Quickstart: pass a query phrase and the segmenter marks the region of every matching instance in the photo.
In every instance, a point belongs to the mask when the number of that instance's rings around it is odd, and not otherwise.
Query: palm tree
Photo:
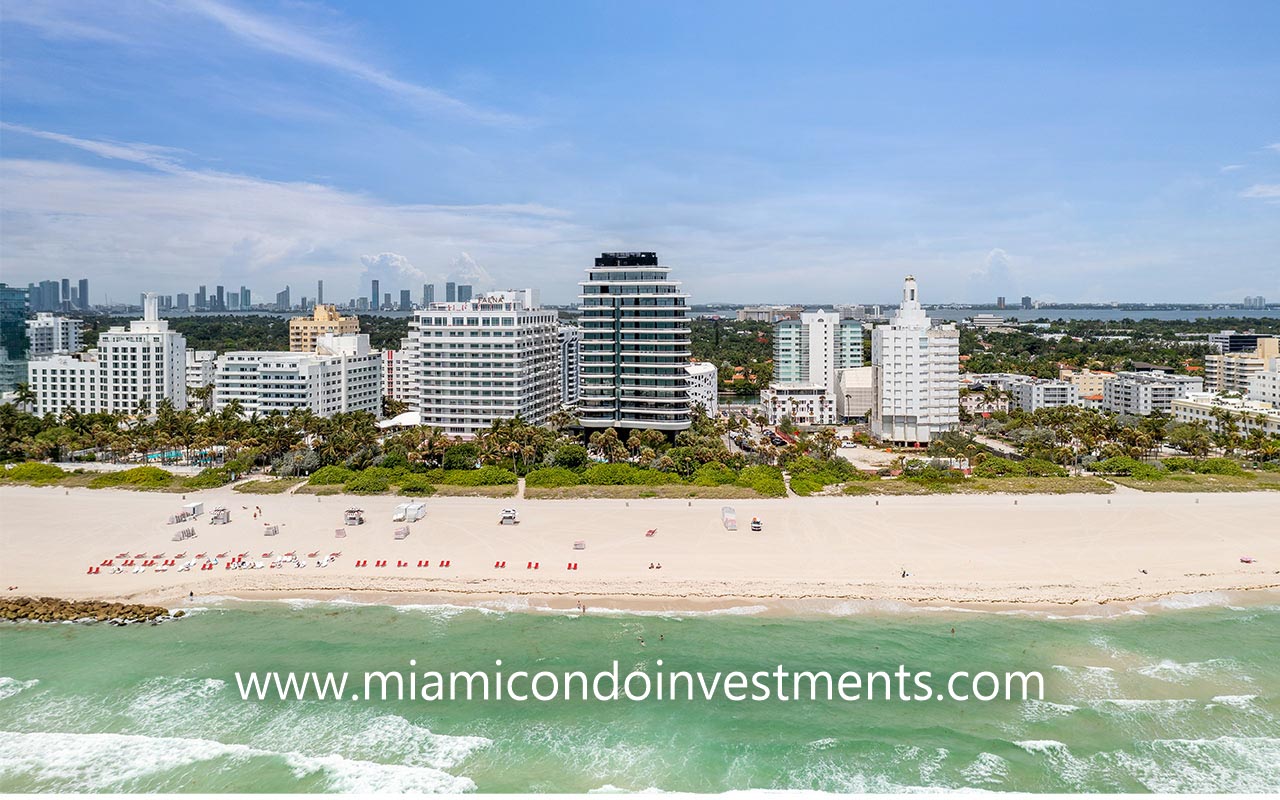
[[[16,385],[14,397],[14,403],[20,411],[29,412],[34,406],[38,398],[27,382],[21,382]]]

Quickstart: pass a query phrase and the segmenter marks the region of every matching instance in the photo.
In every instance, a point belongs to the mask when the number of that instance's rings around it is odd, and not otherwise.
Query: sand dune
[[[1280,513],[1280,494],[1119,494],[1111,496],[948,496],[727,501],[737,508],[742,530],[729,533],[720,524],[721,501],[631,500],[514,501],[510,499],[436,498],[427,500],[428,512],[405,541],[393,540],[392,510],[401,497],[250,496],[223,489],[189,494],[205,503],[206,515],[193,523],[199,538],[179,545],[167,520],[183,503],[182,496],[111,490],[0,487],[0,590],[16,585],[9,593],[172,603],[188,594],[251,597],[347,597],[404,602],[522,598],[534,605],[573,607],[578,600],[621,607],[685,608],[759,602],[790,610],[842,599],[1001,606],[1092,605],[1195,592],[1273,589],[1280,586],[1280,538],[1273,533]],[[243,552],[262,562],[264,552],[343,552],[333,566],[229,571],[220,564],[212,571],[85,574],[87,568],[124,552],[156,554]],[[353,503],[365,508],[369,523],[335,540],[344,509]],[[231,524],[210,526],[206,512],[218,504],[232,509]],[[514,527],[497,525],[501,507],[517,505],[523,523]],[[763,533],[750,533],[745,522],[757,514],[765,521]],[[263,537],[263,521],[281,526],[279,536]],[[571,549],[578,539],[588,542],[583,552]],[[253,519],[254,505],[263,507],[263,519]]]

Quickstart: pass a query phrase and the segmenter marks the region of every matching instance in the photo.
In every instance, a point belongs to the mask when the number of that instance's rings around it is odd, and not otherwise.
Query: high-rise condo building
[[[434,302],[435,302],[435,286],[431,283],[427,283],[423,285],[422,304],[424,308]]]
[[[247,287],[241,286],[240,289],[240,308],[243,310],[248,310],[251,306],[251,295],[250,291]]]
[[[453,282],[446,282],[445,287],[445,302],[450,303],[457,302],[457,285]]]
[[[286,286],[284,290],[276,294],[276,306],[277,310],[285,311],[291,309],[290,291],[290,287]]]
[[[317,280],[317,288],[316,305],[321,305],[324,303],[323,292],[323,280]]]
[[[400,294],[399,311],[408,311],[412,309],[411,292],[409,289],[401,289]]]
[[[34,320],[26,320],[27,337],[29,345],[28,358],[33,359],[43,358],[59,353],[73,353],[79,351],[83,345],[81,337],[81,320],[60,316],[46,312],[39,312]]]
[[[540,309],[534,289],[488,292],[467,303],[437,303],[415,312],[407,346],[400,355],[412,360],[410,381],[414,387],[402,389],[419,414],[421,424],[437,427],[452,435],[471,436],[498,420],[519,416],[525,421],[540,425],[561,405],[560,354],[557,338],[559,326],[555,310]]]
[[[889,324],[875,327],[872,333],[872,370],[873,387],[872,432],[883,441],[906,444],[925,444],[942,433],[955,429],[959,422],[959,333],[954,324],[934,325],[920,305],[915,278],[908,276],[904,282],[902,302]]]
[[[290,345],[289,350],[293,352],[314,352],[319,337],[326,334],[359,334],[359,319],[353,316],[341,316],[334,305],[315,305],[311,317],[295,317],[289,320]]]
[[[560,359],[561,405],[566,408],[575,408],[578,402],[580,391],[581,328],[561,324],[557,331]]]
[[[581,387],[578,412],[581,424],[588,429],[615,427],[627,429],[644,428],[675,432],[689,428],[691,421],[686,367],[690,358],[690,323],[687,305],[688,295],[682,291],[681,282],[670,279],[670,267],[660,266],[655,252],[603,253],[587,271],[587,279],[581,282]]]
[[[859,320],[844,317],[836,311],[818,310],[800,313],[799,318],[780,321],[775,326],[774,357],[774,380],[761,394],[761,402],[772,424],[778,424],[785,417],[797,424],[834,424],[837,420],[840,371],[862,367],[862,329]]]
[[[473,289],[472,285],[466,284],[459,284],[457,287],[457,302],[469,302],[472,298],[472,293]]]
[[[87,278],[83,278],[78,280],[78,294],[79,308],[82,310],[88,310],[90,307],[89,290],[89,282]]]
[[[380,307],[379,280],[373,279],[371,282],[371,291],[369,301],[369,307],[371,311],[377,311]]]

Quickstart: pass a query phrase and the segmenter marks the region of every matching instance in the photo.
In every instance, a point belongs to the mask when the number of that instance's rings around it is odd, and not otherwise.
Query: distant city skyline
[[[141,290],[190,294],[198,284],[250,287],[258,301],[291,286],[295,297],[324,287],[327,300],[368,296],[371,279],[417,299],[424,283],[472,285],[478,290],[538,284],[547,303],[569,304],[595,252],[655,249],[681,275],[694,302],[759,303],[817,293],[856,303],[891,300],[904,273],[917,275],[939,302],[992,302],[996,296],[1070,302],[1239,302],[1246,297],[1280,297],[1280,51],[1274,45],[1280,5],[1254,0],[1212,7],[1196,2],[967,5],[808,3],[786,9],[747,2],[636,6],[571,2],[546,6],[328,2],[5,3],[0,38],[5,55],[4,105],[0,123],[4,281],[18,287],[75,273],[91,279],[94,297],[130,301]]]

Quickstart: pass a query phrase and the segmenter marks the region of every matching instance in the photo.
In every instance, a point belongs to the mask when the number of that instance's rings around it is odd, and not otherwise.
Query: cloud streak
[[[429,110],[440,111],[488,125],[512,126],[526,123],[520,116],[479,108],[437,89],[401,79],[356,57],[329,43],[285,23],[214,0],[181,0],[181,7],[216,23],[238,39],[261,50],[338,72]]]
[[[1242,191],[1240,196],[1245,198],[1262,199],[1280,199],[1280,184],[1255,184]]]

